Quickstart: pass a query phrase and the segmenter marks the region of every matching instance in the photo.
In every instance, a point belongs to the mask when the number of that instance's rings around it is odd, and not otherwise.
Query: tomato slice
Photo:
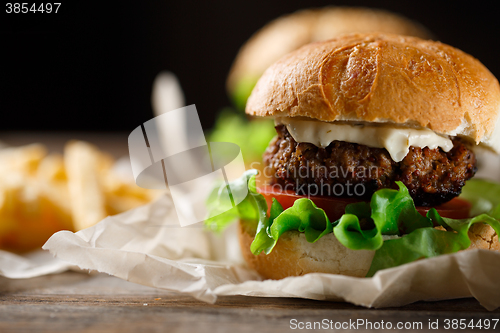
[[[351,198],[332,197],[322,196],[311,196],[310,198],[318,207],[323,209],[331,221],[334,221],[340,218],[345,212],[345,208],[348,204],[362,201],[362,200]],[[272,198],[274,198],[281,204],[284,209],[291,207],[295,201],[300,198],[307,198],[307,196],[297,195],[293,190],[283,190],[269,185],[267,186],[258,187],[257,191],[264,196],[268,206],[268,216],[272,202]],[[442,217],[458,219],[468,218],[472,204],[460,198],[455,198],[450,201],[441,205],[434,207]],[[427,207],[417,206],[416,209],[421,215],[425,216],[431,207]]]
[[[441,205],[434,207],[442,217],[457,219],[464,219],[470,217],[470,212],[472,205],[467,201],[463,199],[459,198],[455,198]],[[419,206],[415,208],[417,209],[421,215],[425,216],[432,207],[425,207]]]
[[[318,207],[323,209],[331,221],[334,221],[340,218],[345,212],[345,208],[348,204],[362,201],[358,199],[321,196],[311,196],[310,198]],[[297,195],[293,190],[283,190],[269,185],[267,186],[260,187],[256,190],[265,197],[268,207],[268,216],[272,202],[272,198],[274,198],[281,204],[284,209],[291,207],[295,201],[300,198],[307,198],[307,196]]]

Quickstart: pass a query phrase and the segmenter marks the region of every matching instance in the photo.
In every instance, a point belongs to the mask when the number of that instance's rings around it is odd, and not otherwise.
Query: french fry
[[[63,156],[56,154],[46,156],[40,163],[36,172],[36,179],[40,188],[40,196],[42,196],[44,200],[47,200],[49,206],[54,210],[58,216],[64,216],[64,220],[68,220],[69,216],[69,223],[65,222],[66,228],[73,231],[73,224],[71,218],[71,205],[69,199],[69,192],[66,171],[64,167]]]
[[[36,171],[36,176],[38,180],[42,182],[49,181],[54,182],[63,183],[67,181],[67,177],[66,172],[64,165],[64,161],[62,156],[57,154],[47,155],[43,160],[41,160]]]
[[[47,185],[39,182],[35,178],[23,177],[20,173],[8,180],[4,180],[0,186],[1,190],[0,209],[0,248],[16,252],[22,252],[31,250],[39,247],[54,233],[62,229],[72,230],[72,224],[69,210],[62,208],[48,196],[44,194],[42,187]]]
[[[105,200],[100,181],[100,173],[103,167],[97,148],[87,143],[80,141],[75,141],[67,144],[65,148],[64,162],[68,181],[68,185],[71,202],[73,222],[75,229],[80,230],[91,226],[106,217]]]
[[[47,148],[39,144],[0,150],[0,248],[16,252],[23,252],[38,248],[54,233],[60,230],[77,231],[92,226],[107,216],[116,214],[150,202],[159,195],[162,191],[147,190],[139,187],[132,181],[119,176],[112,168],[114,159],[87,142],[74,141],[66,144],[64,156],[55,154],[47,155]]]
[[[31,144],[23,147],[5,148],[0,150],[0,176],[7,177],[12,172],[23,172],[31,175],[36,169],[41,160],[46,156],[47,150],[42,144]]]
[[[112,215],[138,207],[147,203],[157,198],[163,191],[143,189],[139,187],[134,183],[124,179],[110,172],[103,179],[103,184],[105,192],[108,214]]]

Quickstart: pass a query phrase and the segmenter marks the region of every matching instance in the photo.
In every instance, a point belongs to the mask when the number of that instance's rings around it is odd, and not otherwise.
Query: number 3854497
[[[17,14],[22,13],[26,14],[27,13],[57,13],[62,3],[38,3],[40,4],[34,3],[6,3],[6,13],[10,14],[11,13]]]

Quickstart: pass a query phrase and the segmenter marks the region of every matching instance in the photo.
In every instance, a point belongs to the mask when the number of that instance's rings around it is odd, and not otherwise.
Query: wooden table
[[[432,302],[420,302],[399,308],[377,309],[368,309],[345,303],[326,302],[297,299],[246,297],[241,296],[229,297],[220,297],[215,304],[207,304],[185,295],[138,285],[102,274],[88,274],[73,272],[23,280],[0,279],[0,332],[17,331],[39,331],[54,332],[58,331],[121,332],[167,331],[184,332],[290,332],[291,319],[295,319],[299,322],[320,322],[325,319],[340,322],[356,321],[360,319],[374,323],[391,322],[394,327],[399,322],[410,324],[422,322],[423,328],[427,328],[429,322],[439,321],[441,329],[436,331],[451,331],[444,329],[445,319],[465,319],[468,324],[471,320],[500,319],[500,309],[490,312],[481,307],[475,299],[466,299]],[[500,324],[495,331],[500,331]]]
[[[394,329],[399,321],[404,324],[422,323],[422,329],[427,330],[429,322],[439,321],[440,331],[452,331],[445,329],[445,319],[464,319],[469,324],[471,320],[500,319],[500,309],[490,312],[486,310],[474,299],[466,299],[432,302],[420,302],[399,308],[379,309],[368,309],[345,303],[326,302],[298,299],[243,297],[220,297],[215,304],[208,304],[198,301],[187,295],[141,286],[102,274],[88,274],[73,272],[22,280],[0,279],[0,332],[37,331],[55,332],[59,331],[120,332],[166,331],[185,332],[250,332],[254,333],[296,331],[291,329],[291,320],[296,319],[297,323],[329,321],[344,323],[360,320],[370,321],[373,325],[390,322]],[[127,154],[127,133],[115,134],[69,133],[50,134],[36,133],[1,133],[0,140],[13,146],[37,142],[46,143],[52,151],[60,151],[67,140],[77,138],[93,142],[117,157]],[[495,330],[500,331],[500,322]],[[360,331],[367,326],[359,326]]]

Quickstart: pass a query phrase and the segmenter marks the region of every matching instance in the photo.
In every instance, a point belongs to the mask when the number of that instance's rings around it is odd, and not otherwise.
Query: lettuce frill
[[[360,202],[347,205],[344,215],[338,221],[330,221],[324,211],[316,206],[313,201],[307,198],[302,198],[295,201],[292,207],[285,209],[273,198],[269,216],[267,203],[263,196],[257,192],[255,178],[257,170],[248,170],[238,179],[230,183],[230,187],[235,190],[244,186],[248,186],[248,195],[237,207],[227,206],[221,198],[221,193],[225,193],[225,185],[216,187],[207,200],[207,206],[211,217],[204,222],[210,230],[219,232],[239,218],[255,226],[256,235],[251,245],[252,254],[258,255],[262,252],[269,254],[282,234],[288,231],[304,232],[307,242],[313,243],[325,235],[333,232],[341,244],[352,250],[376,250],[368,275],[372,276],[379,270],[397,266],[417,260],[455,252],[468,248],[471,243],[468,236],[468,230],[475,223],[487,223],[500,235],[500,185],[482,180],[470,180],[464,188],[462,196],[473,204],[472,211],[477,216],[466,219],[453,219],[441,217],[435,209],[430,209],[425,218],[417,211],[408,190],[401,182],[396,182],[400,190],[384,189],[375,192],[369,202]],[[444,227],[437,229],[433,226]]]

